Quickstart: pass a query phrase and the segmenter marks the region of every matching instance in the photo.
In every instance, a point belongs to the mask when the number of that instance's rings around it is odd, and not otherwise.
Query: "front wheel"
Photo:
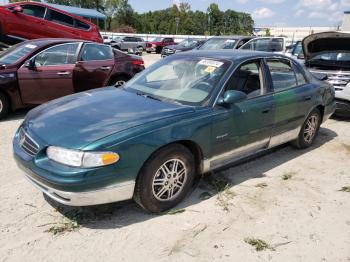
[[[316,107],[308,116],[305,121],[300,131],[298,138],[294,141],[292,143],[296,148],[302,149],[310,147],[313,143],[315,139],[316,138],[320,127],[321,121],[321,114],[320,112]]]
[[[8,100],[6,96],[4,94],[0,92],[0,120],[6,117],[10,109],[10,105]]]
[[[176,144],[164,148],[155,153],[145,164],[140,173],[136,183],[134,198],[137,203],[147,211],[158,213],[169,209],[175,206],[183,200],[190,190],[194,182],[195,172],[195,162],[192,153],[184,146]]]

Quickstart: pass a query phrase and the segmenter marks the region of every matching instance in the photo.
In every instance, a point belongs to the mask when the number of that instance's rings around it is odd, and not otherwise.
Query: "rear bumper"
[[[346,116],[350,116],[350,101],[343,100],[337,99],[336,100],[336,109],[335,114],[337,115]]]

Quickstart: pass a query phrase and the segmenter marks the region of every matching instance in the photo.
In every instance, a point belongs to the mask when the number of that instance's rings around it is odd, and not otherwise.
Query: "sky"
[[[238,11],[243,11],[252,14],[256,27],[273,26],[334,26],[341,25],[344,11],[350,11],[350,0],[186,0],[183,2],[188,2],[191,6],[193,10],[200,10],[205,11],[210,3],[218,3],[220,10],[232,9]],[[129,2],[137,12],[146,12],[152,10],[157,10],[166,8],[175,3],[181,2],[181,0],[129,0]]]

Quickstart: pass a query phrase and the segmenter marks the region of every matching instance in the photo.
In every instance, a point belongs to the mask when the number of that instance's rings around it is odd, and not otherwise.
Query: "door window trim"
[[[90,42],[85,42],[87,43],[83,43],[83,45],[80,50],[77,58],[77,62],[84,63],[88,62],[92,62],[105,61],[114,60],[114,53],[112,47],[108,45],[100,43]],[[81,60],[82,52],[85,46],[89,44],[91,44],[105,46],[110,47],[110,48],[112,52],[112,57],[108,59],[98,60],[91,60],[85,61]]]
[[[72,64],[52,65],[48,65],[40,66],[41,67],[55,67],[65,65],[74,65],[78,62],[77,58],[80,51],[81,46],[83,43],[84,42],[66,42],[68,43],[63,43],[55,45],[48,47],[43,50],[42,50],[38,53],[34,55],[29,58],[26,59],[23,63],[20,68],[26,67],[25,66],[26,62],[30,60],[34,59],[39,55],[48,50],[55,47],[70,44],[75,44],[77,43],[78,45],[77,49],[75,54],[76,62]]]

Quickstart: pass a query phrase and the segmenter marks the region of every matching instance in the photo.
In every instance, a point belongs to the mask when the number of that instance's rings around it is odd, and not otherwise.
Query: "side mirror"
[[[36,69],[35,60],[33,59],[31,59],[27,61],[26,62],[24,66],[31,70],[35,70]]]
[[[18,13],[22,13],[23,11],[22,7],[20,6],[15,6],[13,10],[12,9],[12,13],[16,13],[14,14]]]
[[[224,93],[224,97],[220,99],[219,98],[218,104],[221,105],[225,106],[226,105],[232,105],[236,103],[240,102],[246,99],[247,99],[247,95],[243,92],[235,90],[229,90]]]
[[[305,59],[305,57],[303,53],[299,53],[297,57],[298,59],[303,60]]]

